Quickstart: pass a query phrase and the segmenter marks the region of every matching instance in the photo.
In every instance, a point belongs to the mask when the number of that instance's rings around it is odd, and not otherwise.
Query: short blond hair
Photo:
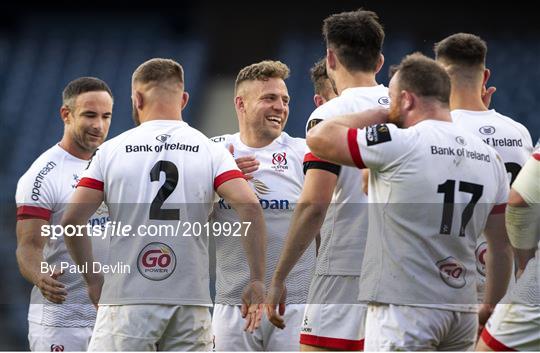
[[[177,62],[171,59],[157,58],[153,58],[141,64],[134,72],[132,76],[132,83],[151,84],[161,85],[166,84],[172,84],[184,86],[184,72],[182,66]]]
[[[237,92],[239,87],[243,82],[247,81],[251,81],[260,80],[265,81],[271,78],[279,78],[284,80],[288,78],[290,73],[290,70],[288,66],[280,61],[265,60],[257,63],[252,64],[241,69],[237,76],[235,83],[235,92]]]

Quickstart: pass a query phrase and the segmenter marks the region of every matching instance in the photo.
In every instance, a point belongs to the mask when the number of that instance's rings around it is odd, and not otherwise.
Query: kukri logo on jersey
[[[157,136],[156,135],[156,140],[158,140],[160,142],[164,143],[172,136],[167,134],[162,134]]]

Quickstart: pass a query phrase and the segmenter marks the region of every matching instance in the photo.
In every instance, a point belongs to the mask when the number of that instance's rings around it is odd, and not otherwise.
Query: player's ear
[[[327,48],[326,63],[327,68],[334,70],[335,70],[337,63],[337,59],[334,51],[332,50],[334,49]]]
[[[186,107],[189,100],[189,93],[185,91],[182,93],[182,97],[181,108],[182,110]]]
[[[69,120],[70,109],[68,106],[64,105],[62,105],[62,107],[60,109],[60,115],[64,123],[69,123],[70,118]]]
[[[376,74],[380,71],[384,64],[384,55],[382,53],[378,56],[380,57],[377,59],[376,69],[375,67],[375,72]]]
[[[245,112],[245,104],[244,100],[242,96],[239,95],[235,97],[234,102],[237,112]]]
[[[402,108],[406,110],[410,110],[414,107],[415,101],[415,96],[411,93],[403,89],[400,93],[401,98],[400,101],[401,102],[403,106]]]
[[[321,95],[317,94],[315,94],[313,98],[315,106],[318,107],[324,104],[324,99]]]
[[[485,70],[484,68],[483,79],[483,86],[487,86],[486,85],[490,77],[490,71],[487,67]]]
[[[139,110],[142,110],[144,105],[144,98],[142,94],[138,91],[134,91],[132,95],[132,98],[134,106]]]

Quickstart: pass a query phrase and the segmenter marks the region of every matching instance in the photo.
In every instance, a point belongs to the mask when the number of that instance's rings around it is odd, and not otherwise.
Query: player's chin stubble
[[[391,105],[388,117],[388,122],[394,124],[399,127],[402,127],[401,115],[399,109],[399,102],[396,102],[396,104]]]

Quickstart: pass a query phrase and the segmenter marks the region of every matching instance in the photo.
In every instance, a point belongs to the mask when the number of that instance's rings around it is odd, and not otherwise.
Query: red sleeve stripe
[[[312,162],[325,162],[317,157],[311,153],[307,153],[304,157],[303,163]]]
[[[488,332],[487,328],[484,328],[481,334],[481,338],[487,346],[491,348],[494,351],[516,351],[516,350],[506,346],[506,345],[496,339]]]
[[[538,161],[540,161],[540,153],[533,153],[532,157]]]
[[[358,340],[353,340],[337,338],[317,336],[313,335],[301,334],[300,337],[300,343],[305,345],[309,345],[317,347],[321,347],[326,348],[332,350],[355,351],[364,351],[364,339]]]
[[[359,146],[357,140],[357,135],[358,131],[359,130],[350,128],[347,133],[348,145],[351,156],[355,164],[358,168],[362,169],[366,168],[365,164],[363,162],[360,152]]]
[[[506,203],[504,204],[495,205],[492,210],[490,214],[500,214],[505,212],[506,206],[507,205]]]
[[[236,178],[245,178],[244,174],[241,171],[237,170],[231,170],[218,175],[214,180],[214,189],[217,190],[217,188],[225,182]]]
[[[104,190],[104,183],[101,181],[86,177],[81,179],[77,185],[77,187],[85,187],[102,191]]]
[[[50,222],[50,219],[52,212],[51,210],[45,208],[33,206],[21,206],[17,208],[16,220],[33,219],[42,219]]]

